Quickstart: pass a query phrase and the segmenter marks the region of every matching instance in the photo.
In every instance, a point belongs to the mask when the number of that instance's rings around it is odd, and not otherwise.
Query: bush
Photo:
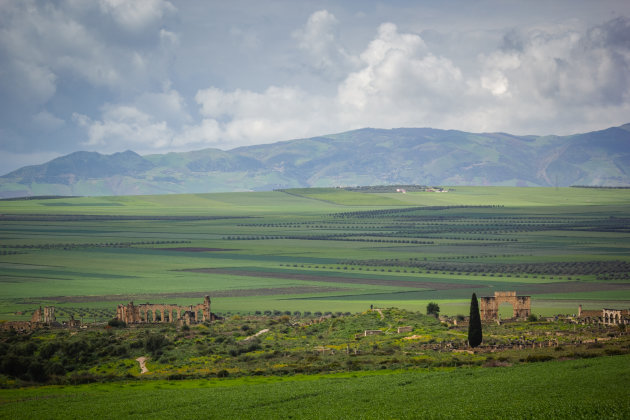
[[[544,354],[531,354],[530,356],[529,354],[525,360],[527,362],[542,362],[551,360],[555,359],[552,356]]]
[[[432,315],[436,317],[436,319],[439,315],[440,309],[438,304],[434,302],[430,302],[427,306],[427,307],[426,311],[427,315]]]
[[[538,320],[537,316],[535,314],[531,314],[527,317],[527,321],[530,322],[537,322]]]
[[[223,369],[217,372],[217,377],[220,378],[224,378],[229,376],[229,372],[227,370]]]
[[[168,340],[164,336],[160,334],[151,334],[146,337],[144,345],[146,351],[156,354],[165,346],[168,344]]]
[[[66,372],[64,367],[58,362],[50,362],[45,366],[45,370],[48,376],[61,376],[65,374]]]
[[[126,323],[123,321],[116,318],[114,318],[108,321],[108,326],[115,328],[124,328],[126,327]]]
[[[28,368],[28,374],[31,379],[36,382],[45,382],[47,379],[47,374],[44,365],[40,361],[36,360],[31,362]]]
[[[30,359],[21,356],[17,356],[13,354],[10,354],[2,360],[2,362],[0,365],[0,372],[1,372],[9,376],[18,377],[23,376],[27,372],[30,363]]]
[[[60,346],[58,343],[54,342],[50,342],[45,344],[40,348],[39,354],[40,358],[47,360],[49,359],[56,353]]]

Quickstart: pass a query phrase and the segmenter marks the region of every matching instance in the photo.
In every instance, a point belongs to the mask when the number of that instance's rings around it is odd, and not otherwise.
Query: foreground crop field
[[[167,416],[227,419],[258,418],[308,418],[328,419],[351,418],[467,418],[592,419],[596,418],[625,419],[630,415],[630,403],[627,397],[627,384],[630,379],[630,356],[616,356],[588,360],[536,363],[505,368],[485,369],[481,368],[443,369],[425,371],[354,373],[278,378],[259,377],[221,380],[171,381],[154,381],[8,390],[0,391],[0,417],[9,419],[44,418],[61,418],[66,419],[148,417],[162,418]]]
[[[116,305],[130,301],[187,304],[197,302],[205,293],[213,297],[213,312],[225,315],[270,310],[292,311],[355,312],[374,306],[423,310],[429,301],[439,302],[443,314],[465,314],[471,293],[490,295],[497,290],[512,290],[533,296],[533,310],[537,315],[574,314],[579,303],[585,308],[630,307],[630,191],[625,189],[459,187],[448,192],[372,193],[334,189],[287,190],[282,192],[120,197],[93,197],[0,201],[0,282],[0,320],[27,320],[39,305],[55,305],[59,321],[72,316],[85,322],[105,321],[113,317]],[[503,317],[511,316],[511,308],[501,308]]]

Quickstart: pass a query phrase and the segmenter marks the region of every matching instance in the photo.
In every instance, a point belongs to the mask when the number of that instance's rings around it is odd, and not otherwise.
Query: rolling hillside
[[[0,177],[0,198],[36,195],[115,195],[264,190],[294,187],[315,187],[390,184],[541,186],[593,185],[630,186],[630,124],[599,131],[569,136],[517,136],[504,133],[474,133],[426,128],[375,129],[367,128],[338,134],[239,148],[227,151],[208,149],[191,152],[141,156],[131,151],[106,155],[93,152],[76,152],[39,165],[25,167]]]

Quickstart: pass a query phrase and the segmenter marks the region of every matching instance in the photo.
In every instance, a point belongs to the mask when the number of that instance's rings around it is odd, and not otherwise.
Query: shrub
[[[546,361],[553,360],[553,357],[549,355],[543,354],[531,354],[530,356],[529,354],[525,360],[527,362],[542,362]]]
[[[436,317],[436,319],[439,315],[440,309],[438,304],[434,302],[430,302],[427,306],[427,307],[426,311],[427,315],[432,315]]]
[[[47,375],[52,376],[61,376],[65,374],[66,372],[64,367],[58,362],[50,362],[46,364],[45,369]]]
[[[31,362],[28,368],[28,374],[31,379],[36,382],[45,382],[47,379],[47,374],[44,365],[40,361],[36,360]]]
[[[54,342],[49,342],[41,346],[39,353],[39,356],[44,359],[49,359],[56,353],[60,346],[58,343]]]
[[[168,340],[164,336],[160,334],[151,334],[146,337],[144,345],[146,351],[156,354],[165,346],[168,344]]]
[[[0,371],[5,374],[10,376],[17,377],[24,375],[27,371],[30,363],[30,359],[12,354],[10,354],[2,360],[2,362],[0,365]]]
[[[116,318],[114,318],[108,321],[108,326],[115,328],[124,328],[126,327],[126,323],[123,321]]]

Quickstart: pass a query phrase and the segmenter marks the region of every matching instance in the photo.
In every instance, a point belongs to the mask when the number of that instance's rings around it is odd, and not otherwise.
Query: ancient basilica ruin
[[[205,296],[203,303],[196,305],[182,306],[167,304],[150,304],[148,303],[135,305],[132,301],[126,305],[122,304],[118,305],[115,318],[128,324],[151,323],[177,323],[188,325],[208,321],[212,321],[217,318],[211,311],[211,301],[209,296]]]

